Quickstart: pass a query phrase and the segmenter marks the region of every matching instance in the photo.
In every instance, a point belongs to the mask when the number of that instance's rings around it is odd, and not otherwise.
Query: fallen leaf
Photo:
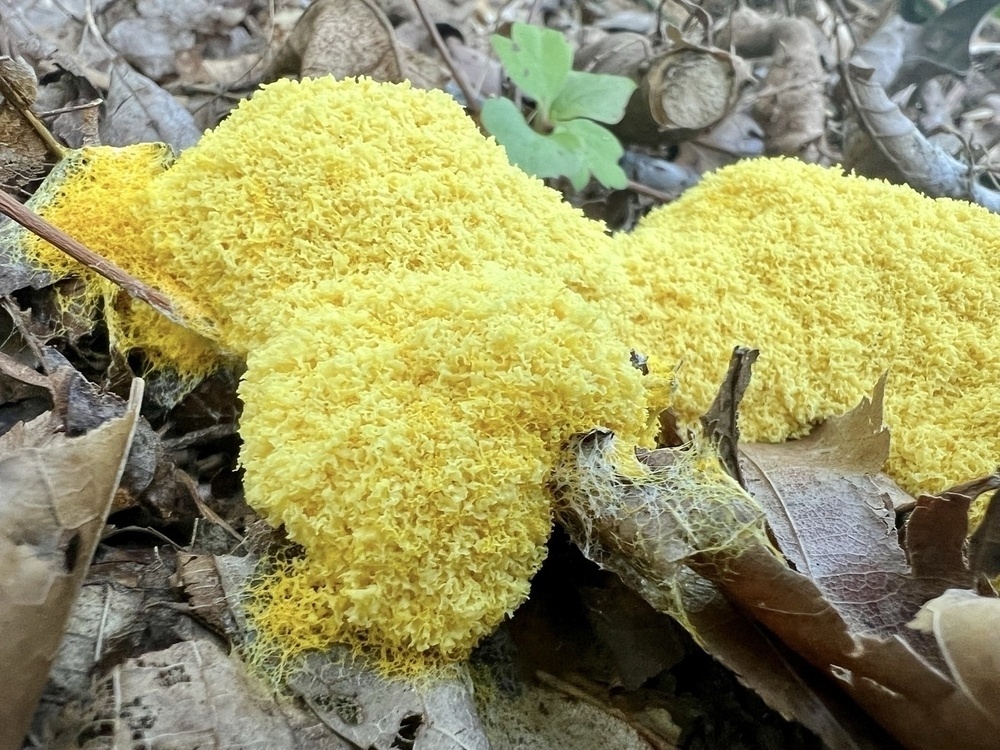
[[[96,547],[132,441],[142,395],[142,380],[135,380],[126,413],[79,437],[66,437],[59,414],[51,412],[0,436],[0,630],[5,635],[0,648],[0,661],[7,676],[0,686],[0,748],[20,747],[62,638],[66,621]]]
[[[965,548],[969,525],[968,520],[971,503],[981,494],[996,490],[1000,487],[1000,472],[993,475],[949,489],[937,496],[922,496],[918,498],[905,526],[905,546],[909,563],[915,577],[935,577],[952,581],[954,586],[970,590],[974,584],[973,572],[965,560]]]
[[[45,170],[49,146],[38,130],[40,123],[31,113],[30,108],[37,96],[37,83],[34,72],[23,59],[0,55],[0,189],[11,191],[21,187],[42,175]]]
[[[969,566],[973,572],[982,573],[991,577],[1000,575],[1000,500],[1000,492],[996,492],[990,499],[982,519],[969,541]]]
[[[926,599],[947,588],[947,577],[915,577],[908,568],[894,531],[894,513],[886,495],[891,490],[857,468],[877,469],[888,446],[881,422],[881,389],[874,398],[800,442],[758,449],[744,468],[749,486],[769,486],[769,514],[785,521],[774,537],[789,546],[788,557],[800,570],[792,570],[758,529],[764,511],[734,483],[728,491],[718,477],[719,469],[702,446],[639,453],[635,462],[608,431],[595,431],[570,439],[553,479],[558,516],[576,543],[591,559],[619,575],[657,609],[672,614],[697,635],[690,617],[690,581],[678,573],[684,565],[708,580],[785,645],[829,677],[906,747],[995,747],[995,721],[937,667],[945,658],[930,639],[905,626]]]
[[[915,628],[933,633],[950,671],[952,678],[985,715],[993,718],[995,725],[1000,714],[1000,600],[982,597],[968,591],[953,589],[926,603],[911,625]]]
[[[762,504],[779,547],[800,573],[811,579],[856,631],[874,633],[884,636],[899,633],[923,603],[960,582],[949,579],[913,577],[896,533],[892,497],[910,499],[879,471],[888,454],[889,434],[882,422],[883,377],[870,400],[866,399],[848,414],[827,421],[805,438],[780,444],[742,445],[743,468],[750,492]]]
[[[121,61],[116,61],[111,68],[110,84],[105,103],[106,116],[100,126],[101,141],[106,145],[121,146],[146,142],[161,142],[169,144],[176,152],[193,145],[200,139],[201,133],[189,112],[174,98],[153,81]]]
[[[398,82],[404,79],[404,63],[391,24],[379,7],[368,0],[320,0],[312,4],[298,22],[282,48],[268,67],[267,79],[273,79],[289,73],[305,77],[331,75],[337,78],[367,76],[379,81]]]
[[[947,197],[975,202],[994,212],[1000,212],[1000,192],[986,188],[977,181],[967,166],[927,139],[888,97],[883,87],[871,80],[869,70],[848,63],[843,76],[853,109],[853,115],[845,119],[844,152],[844,168],[872,178],[882,178],[891,182],[907,184],[932,198]]]
[[[302,666],[289,678],[289,686],[316,714],[328,729],[354,746],[374,750],[408,747],[414,750],[488,750],[489,745],[475,709],[471,681],[464,667],[456,668],[454,677],[438,679],[419,687],[405,680],[389,680],[380,676],[361,661],[353,659],[345,649],[328,653],[307,655]]]

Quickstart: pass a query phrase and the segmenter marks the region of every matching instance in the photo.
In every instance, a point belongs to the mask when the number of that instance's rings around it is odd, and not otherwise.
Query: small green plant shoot
[[[619,122],[636,84],[630,80],[619,76],[572,71],[573,51],[560,32],[532,25],[519,23],[513,25],[510,39],[497,35],[491,36],[492,45],[512,82],[527,96],[535,101],[536,109],[530,126],[514,103],[505,97],[485,101],[481,114],[482,124],[504,147],[511,162],[527,172],[540,178],[566,176],[577,191],[585,186],[592,175],[607,188],[624,188],[629,180],[617,163],[624,151],[616,137],[597,122],[611,124]]]

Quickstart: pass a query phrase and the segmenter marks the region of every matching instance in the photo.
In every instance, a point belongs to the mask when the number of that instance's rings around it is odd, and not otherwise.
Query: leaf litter
[[[909,498],[878,472],[889,437],[879,418],[880,392],[873,399],[801,440],[777,446],[741,444],[733,432],[729,446],[759,508],[744,499],[710,511],[708,528],[734,522],[732,534],[691,535],[690,520],[673,512],[648,518],[654,529],[669,516],[673,531],[647,550],[600,548],[605,566],[625,565],[623,577],[681,619],[701,644],[782,715],[808,726],[829,747],[889,746],[887,738],[828,686],[835,683],[902,743],[916,747],[995,747],[997,612],[985,575],[997,575],[995,503],[991,504],[965,552],[968,506],[978,494],[996,491],[995,478],[983,478],[935,496]],[[682,4],[664,3],[662,27],[655,14],[623,2],[581,11],[547,10],[577,44],[577,70],[600,70],[600,64],[580,61],[618,58],[623,45],[636,49],[629,74],[647,97],[619,126],[634,180],[661,179],[619,215],[609,212],[615,201],[585,200],[615,226],[628,226],[658,192],[680,191],[706,169],[764,151],[829,163],[841,160],[861,172],[911,184],[929,194],[968,197],[995,210],[995,121],[991,96],[992,20],[967,44],[983,9],[967,3],[919,28],[875,7],[857,7],[850,19],[817,2],[794,18],[706,4],[697,14]],[[68,93],[92,85],[107,101],[100,111],[100,136],[107,144],[163,140],[183,149],[260,81],[282,73],[400,76],[443,87],[452,74],[427,36],[403,28],[416,14],[388,3],[365,6],[377,23],[348,41],[335,21],[314,22],[324,7],[343,9],[324,0],[296,27],[302,7],[229,2],[210,18],[181,13],[170,4],[138,3],[117,19],[100,3],[88,13],[64,3],[56,10],[15,3],[4,16],[8,31],[44,82],[40,96],[53,111],[80,103],[52,98],[60,77]],[[180,634],[140,637],[143,575],[131,600],[79,603],[80,620],[66,630],[71,641],[83,631],[120,645],[80,669],[98,685],[79,680],[36,718],[34,737],[73,741],[112,715],[115,736],[126,742],[136,730],[110,695],[144,696],[145,715],[174,723],[187,711],[195,735],[235,746],[262,739],[274,746],[347,746],[316,730],[315,714],[302,714],[270,697],[210,640],[210,632],[239,643],[238,582],[206,599],[169,586],[163,570],[156,607],[221,608],[202,622],[194,611]],[[171,397],[146,408],[163,439],[146,426],[146,456],[117,495],[111,535],[101,550],[111,570],[129,571],[128,565],[179,567],[172,544],[213,556],[243,548],[223,526],[240,534],[253,522],[234,473],[236,403],[231,375],[202,384],[173,406]],[[532,724],[527,705],[536,700],[554,713],[568,702],[589,701],[596,711],[579,742],[607,743],[608,732],[632,730],[677,692],[662,683],[677,655],[635,662],[634,631],[654,613],[601,588],[582,586],[580,598],[599,624],[584,635],[600,654],[586,668],[589,680],[504,677],[531,699],[493,715],[480,699],[477,710],[494,721],[493,746],[503,747],[495,722]],[[130,363],[117,360],[118,376],[109,379],[106,334],[98,321],[67,343],[59,324],[44,329],[35,306],[31,327],[69,356],[4,359],[3,378],[18,385],[0,408],[13,416],[19,406],[53,397],[52,373],[72,367],[126,396]],[[490,33],[515,20],[540,22],[525,3],[500,9],[443,3],[429,7],[451,27],[446,45],[478,92]],[[421,735],[413,725],[430,725],[427,705],[381,688],[358,705],[388,701],[378,747]],[[637,747],[688,742],[711,721],[688,720],[675,702],[673,718],[632,735]],[[938,121],[959,134],[958,147],[921,130],[908,86],[922,94],[939,87]],[[23,139],[8,144],[20,186],[30,186],[46,156],[25,129]],[[122,418],[92,405],[78,422],[79,441]],[[672,57],[699,72],[686,90],[662,66]],[[3,265],[14,305],[26,303],[28,279]],[[480,733],[469,702],[445,709],[445,719],[467,716],[463,728]],[[513,668],[498,656],[476,694],[498,690],[497,670]],[[394,50],[386,73],[354,50]],[[534,620],[519,634],[522,644],[551,626],[551,614]],[[299,688],[314,702],[357,687]],[[136,610],[129,624],[108,631],[108,611]],[[621,686],[642,696],[626,708],[615,705]],[[650,585],[649,572],[676,581],[669,592]],[[633,468],[608,491],[635,490]],[[577,560],[568,580],[597,575]],[[621,608],[630,613],[612,628],[602,618]],[[203,713],[209,707],[228,719],[214,728]],[[605,451],[613,436],[594,434],[586,437]],[[677,117],[656,109],[656,103],[683,107]],[[550,674],[521,659],[520,672]],[[693,64],[693,52],[725,65]],[[660,457],[650,453],[638,459],[655,470]],[[52,680],[72,662],[64,651]],[[64,626],[53,623],[38,634],[48,638]],[[543,719],[522,736],[540,737]],[[9,442],[23,429],[12,417]],[[739,489],[720,478],[715,491]],[[595,478],[609,481],[610,461]],[[635,16],[642,34],[624,27]],[[710,73],[720,85],[699,86]],[[402,43],[421,38],[419,50]]]

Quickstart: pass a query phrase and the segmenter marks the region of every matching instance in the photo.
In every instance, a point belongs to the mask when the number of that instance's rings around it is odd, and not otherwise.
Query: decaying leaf
[[[891,93],[913,84],[921,84],[936,76],[946,73],[963,77],[970,67],[970,40],[986,14],[996,5],[995,0],[965,0],[951,5],[939,14],[923,23],[911,23],[896,15],[891,16],[855,53],[853,62],[860,66],[875,69],[873,81]]]
[[[405,77],[403,59],[391,24],[377,4],[366,0],[320,0],[312,4],[299,21],[283,47],[269,66],[267,78],[272,79],[288,73],[298,74],[303,77],[329,75],[339,78],[345,78],[364,75],[379,81],[398,82]]]
[[[797,721],[817,735],[830,750],[882,750],[891,742],[873,720],[859,713],[851,701],[813,671],[803,669],[800,661],[790,654],[788,649],[730,601],[707,579],[690,570],[682,572],[681,590],[689,624],[703,648],[763,699],[767,705],[789,720]]]
[[[110,83],[106,103],[107,114],[100,126],[101,141],[106,145],[119,146],[149,142],[161,142],[169,144],[176,152],[197,143],[201,133],[190,113],[174,98],[153,81],[119,60],[112,65]]]
[[[1000,500],[1000,492],[996,492],[990,500],[979,525],[972,534],[969,543],[969,566],[973,572],[982,573],[988,576],[995,576],[1000,575]]]
[[[112,665],[128,657],[146,652],[152,643],[170,643],[177,640],[205,635],[175,600],[168,579],[174,562],[169,550],[152,548],[119,549],[103,543],[99,548],[66,626],[64,637],[32,725],[32,737],[38,748],[60,748],[54,738],[81,731],[79,712],[74,708],[87,702],[95,681]]]
[[[742,445],[743,467],[750,492],[762,504],[779,547],[800,572],[809,577],[833,603],[855,632],[872,632],[884,636],[899,632],[922,604],[950,587],[970,583],[967,576],[962,580],[938,577],[936,572],[927,578],[913,576],[895,532],[894,504],[910,498],[879,471],[888,455],[889,433],[882,423],[883,377],[870,400],[866,399],[847,415],[829,420],[804,439],[778,444]]]
[[[234,562],[242,565],[245,577],[251,570],[246,568],[247,558],[218,557],[207,555],[179,554],[175,584],[182,588],[188,599],[192,615],[205,624],[209,629],[232,642],[239,642],[242,638],[244,625],[237,616],[238,609],[231,600],[227,600],[226,591],[221,579],[222,573],[220,568]]]
[[[308,705],[327,728],[356,747],[389,750],[403,746],[418,750],[488,750],[489,745],[475,709],[470,678],[463,668],[456,668],[454,677],[437,679],[419,689],[407,681],[385,679],[359,661],[353,661],[345,649],[328,654],[311,654],[306,657],[303,667],[290,678],[289,685]]]
[[[30,110],[37,93],[37,83],[34,72],[23,59],[0,55],[0,188],[8,190],[20,187],[41,175],[45,169],[51,138],[47,141],[40,131],[41,126]]]
[[[765,133],[765,152],[774,155],[794,155],[809,161],[816,161],[821,153],[820,146],[826,131],[826,76],[821,60],[821,50],[817,48],[815,27],[806,19],[783,16],[768,16],[741,5],[731,13],[723,40],[731,40],[737,54],[750,56],[771,55],[772,59],[761,90],[755,94],[754,114]]]
[[[25,425],[17,426],[0,438],[0,632],[4,633],[0,656],[7,677],[0,686],[0,748],[19,748],[61,641],[68,616],[95,549],[122,472],[136,426],[142,394],[142,380],[134,383],[126,414],[77,437],[66,436],[62,418],[52,411]]]
[[[180,750],[210,747],[231,750],[239,748],[300,748],[304,750],[349,750],[350,746],[316,731],[316,719],[292,705],[278,701],[268,693],[262,682],[247,674],[238,661],[229,657],[219,645],[209,640],[187,640],[117,665],[94,689],[92,701],[81,723],[85,728],[75,736],[64,737],[65,745],[94,750],[141,746],[152,747],[167,746]],[[103,726],[99,734],[86,727]]]
[[[870,71],[848,64],[843,77],[856,115],[845,120],[844,167],[869,177],[886,179],[892,182],[907,184],[931,197],[947,197],[973,201],[995,212],[1000,212],[1000,192],[986,188],[977,181],[968,166],[950,156],[942,149],[928,140],[888,97],[882,87],[870,80]]]
[[[947,490],[939,495],[918,498],[905,526],[905,546],[909,563],[915,577],[934,578],[950,581],[952,586],[970,590],[974,585],[974,574],[965,558],[965,549],[969,526],[969,511],[972,502],[982,494],[996,490],[1000,485],[1000,471],[994,474]]]
[[[982,597],[965,590],[951,589],[926,604],[911,624],[913,628],[932,633],[945,659],[952,678],[970,700],[985,714],[996,719],[1000,714],[1000,600]]]
[[[948,655],[906,625],[922,604],[968,576],[929,562],[911,571],[896,537],[891,496],[900,492],[876,475],[888,449],[888,436],[881,424],[881,384],[872,399],[803,440],[776,446],[747,446],[743,468],[750,488],[761,496],[761,506],[734,483],[727,491],[718,478],[719,464],[700,446],[640,453],[635,461],[606,430],[572,438],[554,478],[560,519],[586,555],[618,574],[660,610],[671,613],[698,635],[688,610],[693,600],[679,571],[684,565],[708,580],[800,656],[829,677],[897,739],[908,747],[992,747],[996,724],[960,685],[941,672]],[[765,510],[777,543],[796,569],[791,569],[760,531]],[[992,480],[958,488],[967,495],[990,488]],[[723,492],[729,496],[725,514],[718,505]]]

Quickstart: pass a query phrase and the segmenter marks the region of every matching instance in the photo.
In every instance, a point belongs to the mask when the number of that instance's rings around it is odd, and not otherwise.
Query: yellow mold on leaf
[[[954,484],[991,473],[1000,459],[1000,403],[996,384],[1000,371],[1000,297],[994,275],[1000,252],[1000,218],[978,206],[947,199],[931,200],[909,189],[783,158],[746,161],[711,175],[677,201],[648,215],[633,234],[616,238],[632,278],[648,302],[638,323],[646,346],[663,362],[681,362],[672,406],[691,424],[710,404],[734,346],[747,344],[762,351],[740,413],[744,440],[779,441],[802,434],[812,424],[852,408],[887,370],[886,421],[893,434],[887,472],[910,493],[938,492]]]
[[[142,242],[143,224],[135,209],[143,204],[149,183],[169,166],[173,157],[168,147],[162,144],[143,144],[121,148],[89,147],[68,153],[27,205],[54,225],[131,274],[164,293],[190,317],[199,317],[193,296]],[[103,305],[112,346],[123,353],[142,349],[152,370],[172,369],[186,382],[195,382],[218,366],[218,350],[212,342],[187,329],[170,322],[146,304],[128,297],[121,289],[30,232],[18,228],[12,232],[13,247],[20,250],[29,264],[48,270],[55,277],[77,274],[84,280],[82,304],[86,313]]]
[[[42,213],[181,303],[203,302],[220,327],[222,346],[248,356],[242,428],[247,500],[308,552],[262,581],[249,605],[264,645],[287,655],[341,641],[373,650],[403,669],[423,659],[458,660],[524,598],[549,529],[549,499],[544,487],[561,442],[576,432],[607,426],[633,442],[650,438],[649,409],[669,403],[689,425],[708,407],[736,344],[762,351],[742,411],[742,433],[749,440],[779,440],[802,434],[812,424],[852,407],[888,369],[887,420],[894,434],[888,472],[911,492],[932,491],[991,471],[1000,455],[1000,333],[995,275],[1000,219],[981,208],[788,160],[755,160],[724,169],[644,220],[634,234],[612,238],[540,182],[519,172],[446,94],[366,81],[321,79],[270,84],[164,172],[150,150],[145,169],[97,178]],[[182,345],[113,322],[119,341],[147,346],[184,369],[206,362],[202,340]],[[652,375],[644,378],[628,363],[630,348],[650,356]]]

